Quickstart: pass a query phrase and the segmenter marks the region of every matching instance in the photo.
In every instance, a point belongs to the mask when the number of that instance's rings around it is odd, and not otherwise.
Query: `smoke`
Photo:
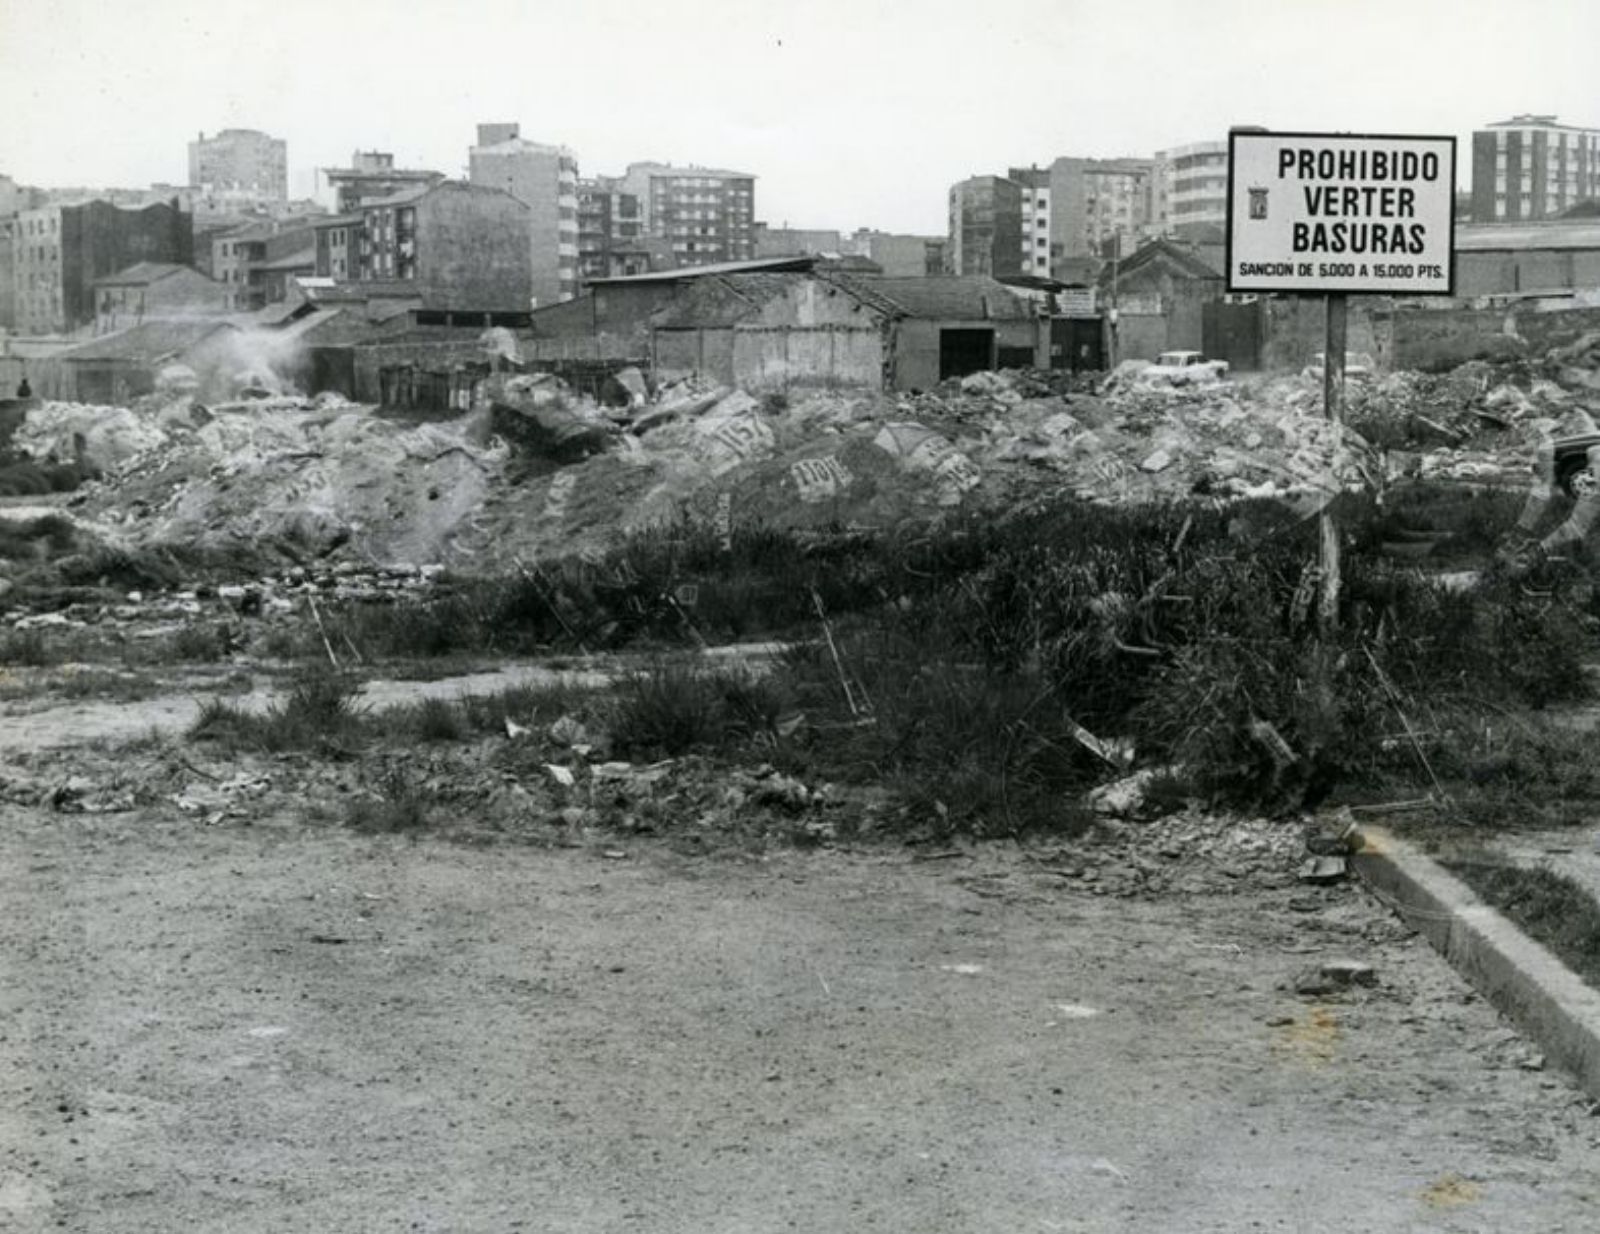
[[[309,383],[310,352],[296,338],[281,331],[251,328],[232,332],[218,362],[209,373],[201,375],[204,397],[230,399],[249,393],[263,392],[273,396],[301,394]]]

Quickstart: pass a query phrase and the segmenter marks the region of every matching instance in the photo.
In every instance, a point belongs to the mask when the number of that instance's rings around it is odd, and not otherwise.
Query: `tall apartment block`
[[[1048,169],[1030,168],[1011,168],[1007,176],[1022,188],[1022,208],[1021,273],[1049,278],[1051,265],[1051,195]]]
[[[636,197],[641,204],[648,232],[669,242],[676,265],[687,266],[752,259],[755,255],[754,204],[754,176],[746,173],[693,166],[685,168],[650,162],[632,163],[615,183],[619,191]]]
[[[1124,253],[1131,252],[1137,241],[1151,231],[1151,188],[1155,160],[1137,159],[1089,159],[1064,157],[1055,159],[1049,168],[1052,256],[1068,258],[1108,256],[1114,242],[1120,242]]]
[[[1472,141],[1471,216],[1475,223],[1523,221],[1557,216],[1581,200],[1600,198],[1600,130],[1559,125],[1555,116],[1529,114],[1494,123],[1474,132]]]
[[[566,147],[541,144],[523,138],[515,122],[477,125],[477,143],[469,149],[469,178],[472,185],[502,189],[527,206],[532,274],[531,298],[535,307],[572,299],[577,293],[579,252],[578,163],[575,153]]]
[[[996,176],[976,176],[953,185],[949,191],[949,238],[946,257],[950,273],[958,275],[1017,275],[1023,273],[1023,217],[1024,187],[1011,178]]]
[[[188,146],[189,187],[201,190],[213,200],[243,206],[286,202],[288,198],[286,142],[253,129],[225,129],[208,139],[203,131]]]
[[[1225,228],[1227,212],[1228,144],[1226,140],[1199,142],[1156,152],[1151,176],[1149,224],[1154,232],[1184,239],[1209,238],[1210,228]]]

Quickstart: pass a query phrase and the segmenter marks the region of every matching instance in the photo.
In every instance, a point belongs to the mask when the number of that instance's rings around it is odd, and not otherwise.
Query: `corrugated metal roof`
[[[872,277],[838,274],[821,276],[865,297],[877,296],[904,315],[916,318],[946,320],[1008,320],[1027,319],[1034,315],[1026,303],[994,278],[986,276]]]
[[[1459,226],[1456,235],[1456,250],[1461,251],[1509,251],[1551,249],[1600,249],[1600,220],[1586,219],[1573,221],[1556,221],[1522,224],[1484,224]]]
[[[62,359],[72,361],[121,360],[145,364],[155,364],[183,354],[219,331],[234,331],[236,327],[228,323],[215,320],[170,320],[144,323],[121,332],[99,338],[63,353]]]
[[[640,274],[587,280],[585,285],[593,287],[635,285],[649,283],[669,283],[732,274],[767,271],[771,272],[784,271],[805,272],[814,268],[818,260],[814,255],[770,258],[708,264]]]

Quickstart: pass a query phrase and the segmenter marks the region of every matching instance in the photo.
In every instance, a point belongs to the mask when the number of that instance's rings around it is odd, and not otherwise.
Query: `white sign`
[[[1451,294],[1454,238],[1455,138],[1448,137],[1238,132],[1230,133],[1227,248],[1227,285],[1229,292],[1300,292],[1418,295]]]

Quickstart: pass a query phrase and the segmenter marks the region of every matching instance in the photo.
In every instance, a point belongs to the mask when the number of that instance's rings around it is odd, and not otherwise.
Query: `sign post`
[[[1332,293],[1327,296],[1323,378],[1324,414],[1334,429],[1333,438],[1338,443],[1344,413],[1348,303],[1345,293]],[[1320,590],[1318,607],[1319,627],[1326,635],[1337,629],[1339,596],[1341,585],[1340,546],[1336,519],[1331,502],[1319,512],[1320,574]]]
[[[1323,361],[1324,408],[1336,452],[1343,420],[1349,294],[1382,294],[1398,296],[1450,295],[1453,291],[1455,138],[1236,130],[1230,133],[1226,285],[1229,293],[1325,295],[1326,327]],[[1321,584],[1318,612],[1324,634],[1336,628],[1340,585],[1339,536],[1331,505],[1325,505],[1319,516]]]

